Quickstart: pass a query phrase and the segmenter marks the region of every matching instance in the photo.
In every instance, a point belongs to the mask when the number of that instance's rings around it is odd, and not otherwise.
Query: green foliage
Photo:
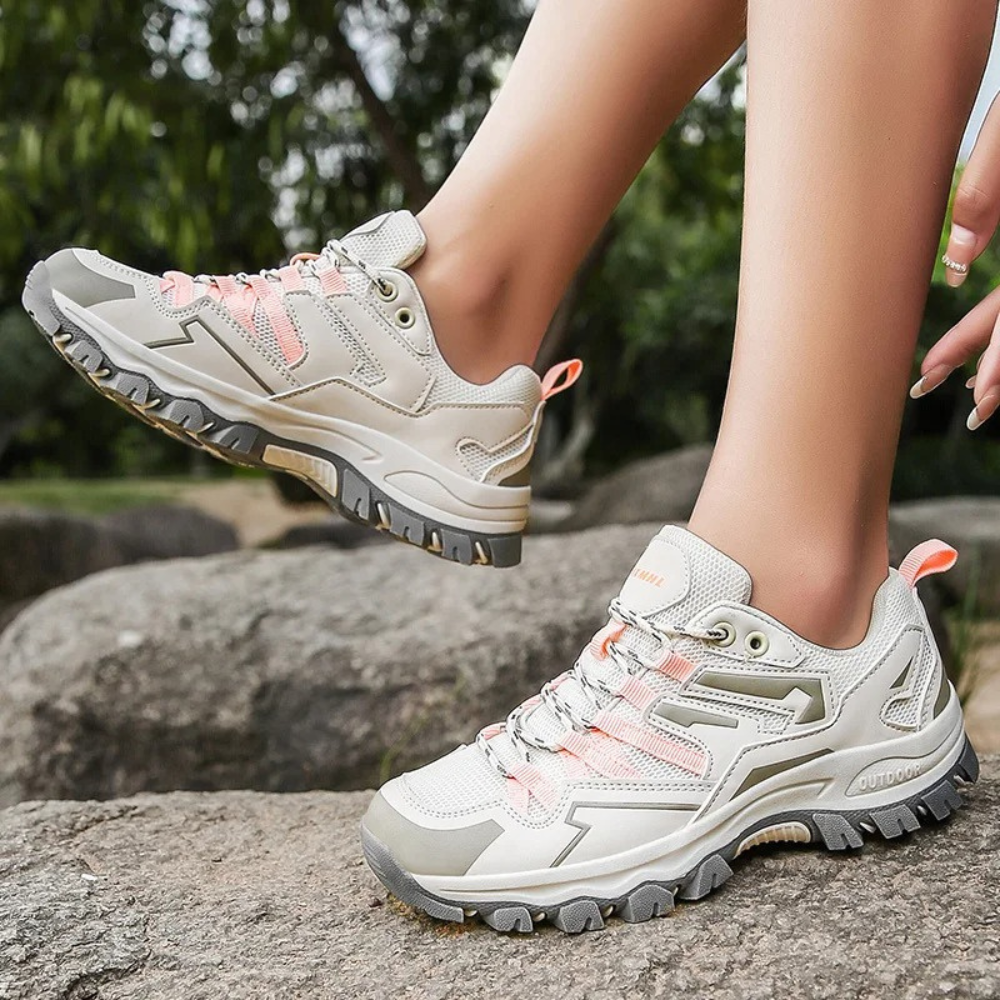
[[[332,0],[324,5],[298,0],[81,0],[0,2],[0,332],[5,348],[0,374],[0,475],[174,474],[200,467],[198,454],[130,419],[71,378],[28,325],[18,303],[23,278],[33,261],[65,245],[92,245],[155,273],[174,267],[195,272],[225,272],[271,265],[389,207],[419,208],[456,162],[487,108],[529,17],[523,0]],[[741,218],[743,142],[742,63],[738,60],[695,100],[665,137],[616,214],[611,238],[581,293],[560,356],[582,355],[589,370],[579,390],[553,401],[551,426],[567,424],[585,410],[596,427],[585,458],[592,473],[633,457],[712,437],[721,414],[735,317]],[[903,498],[934,492],[995,492],[1000,482],[1000,432],[988,424],[970,444],[961,425],[971,403],[957,378],[908,412],[895,492]],[[944,287],[939,264],[920,341],[925,348],[987,292],[990,276],[1000,273],[1000,256],[991,250],[959,292]]]
[[[23,0],[0,4],[0,326],[5,341],[4,370],[0,375],[0,474],[182,472],[193,460],[183,446],[135,423],[70,378],[25,322],[18,302],[24,277],[34,261],[65,245],[92,246],[157,274],[173,266],[193,272],[223,273],[275,264],[293,249],[308,248],[384,208],[423,201],[435,180],[447,173],[486,108],[496,84],[494,51],[512,50],[527,18],[520,2],[455,4],[375,2],[318,4],[277,0],[218,0],[132,3],[125,0],[78,0],[73,4]],[[377,52],[377,67],[366,67],[354,51]],[[379,92],[364,88],[368,70]]]
[[[742,79],[742,62],[736,62],[687,111],[668,133],[626,197],[615,219],[619,233],[600,271],[590,283],[578,316],[574,348],[580,350],[594,375],[600,427],[590,452],[591,465],[598,468],[632,457],[711,438],[721,412],[735,319],[742,201],[743,110],[734,98]]]

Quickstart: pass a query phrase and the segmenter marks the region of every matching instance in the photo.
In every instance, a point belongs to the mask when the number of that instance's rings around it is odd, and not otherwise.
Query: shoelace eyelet
[[[374,285],[376,296],[384,302],[393,302],[398,296],[398,289],[395,283],[387,279],[382,279],[378,282]]]
[[[714,623],[711,627],[725,632],[724,637],[713,640],[716,645],[720,647],[726,647],[730,646],[735,642],[736,636],[736,631],[734,627],[731,623],[725,621]]]
[[[400,328],[407,329],[413,326],[415,322],[415,316],[412,310],[406,307],[398,309],[395,315],[395,322]]]
[[[747,634],[744,642],[745,648],[748,654],[755,657],[759,657],[765,653],[769,646],[769,641],[766,635],[758,630]]]

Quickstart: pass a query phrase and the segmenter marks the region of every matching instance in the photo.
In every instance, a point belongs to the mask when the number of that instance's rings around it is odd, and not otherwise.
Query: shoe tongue
[[[685,528],[667,525],[654,537],[629,575],[618,597],[626,608],[660,624],[683,625],[719,601],[748,602],[751,595],[751,578],[742,566]],[[585,718],[596,702],[599,708],[608,707],[615,699],[584,690],[574,677],[570,677],[559,686],[559,696]],[[555,739],[566,726],[543,702],[530,710],[524,721],[524,726],[545,740]],[[638,628],[628,628],[620,641],[638,655],[647,658],[663,654],[660,642]],[[512,763],[518,758],[506,735],[494,747]],[[603,662],[603,669],[614,671],[618,667],[609,659]]]
[[[426,237],[419,223],[413,214],[407,211],[397,211],[381,215],[356,228],[342,239],[341,243],[353,252],[366,263],[378,267],[390,267],[405,269],[421,257],[426,247]]]
[[[684,528],[667,525],[654,537],[629,575],[619,595],[619,599],[626,609],[642,614],[655,620],[661,612],[668,612],[672,623],[681,624],[698,614],[708,605],[721,601],[748,603],[752,588],[751,578],[743,567],[699,537]]]

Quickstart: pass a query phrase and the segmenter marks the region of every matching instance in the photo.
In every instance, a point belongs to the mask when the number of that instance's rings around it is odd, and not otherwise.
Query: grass
[[[192,485],[189,479],[165,480],[131,480],[113,479],[99,480],[45,478],[37,479],[0,481],[0,507],[33,507],[86,515],[101,515],[124,509],[169,502],[176,499],[181,492]]]

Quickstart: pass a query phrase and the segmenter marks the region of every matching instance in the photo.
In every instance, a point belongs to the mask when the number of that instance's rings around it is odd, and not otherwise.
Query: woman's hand
[[[969,268],[990,243],[1000,221],[1000,99],[999,95],[992,103],[964,172],[954,199],[950,237],[943,261],[947,269],[946,280],[954,288],[965,282]],[[933,346],[921,364],[921,377],[911,389],[911,396],[918,398],[935,389],[957,368],[979,354],[977,373],[966,385],[973,389],[974,407],[966,421],[970,431],[979,428],[1000,406],[1000,287],[992,292]]]

